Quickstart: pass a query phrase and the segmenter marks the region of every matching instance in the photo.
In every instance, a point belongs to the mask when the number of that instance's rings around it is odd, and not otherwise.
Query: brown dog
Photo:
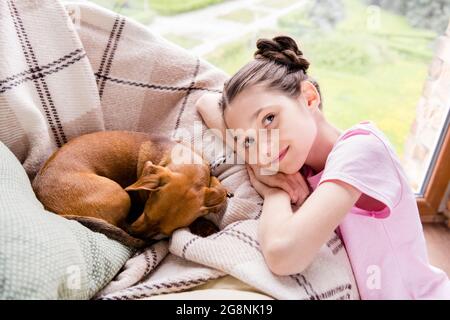
[[[71,219],[75,219],[95,230],[106,233],[110,237],[132,246],[139,247],[151,239],[162,236],[168,236],[177,228],[189,226],[198,218],[212,212],[219,212],[226,204],[227,191],[215,177],[211,176],[209,164],[187,146],[172,141],[164,137],[135,132],[119,131],[103,131],[84,135],[73,139],[53,154],[39,171],[32,184],[38,198],[48,210]],[[182,158],[187,155],[195,155],[198,164],[182,162]],[[206,222],[201,220],[195,229],[212,227]]]

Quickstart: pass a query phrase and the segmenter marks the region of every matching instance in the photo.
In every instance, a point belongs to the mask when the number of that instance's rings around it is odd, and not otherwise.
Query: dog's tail
[[[75,220],[91,230],[95,232],[101,233],[105,235],[109,238],[117,241],[125,245],[136,249],[140,249],[151,245],[157,242],[157,240],[153,240],[147,241],[140,239],[134,237],[127,233],[123,230],[103,220],[98,218],[81,216],[71,215],[63,215],[61,216],[71,220]]]

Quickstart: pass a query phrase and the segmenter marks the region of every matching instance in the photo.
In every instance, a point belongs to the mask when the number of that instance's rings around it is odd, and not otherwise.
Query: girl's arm
[[[195,105],[197,110],[203,119],[207,127],[211,129],[215,129],[219,130],[222,135],[220,138],[225,139],[226,130],[226,126],[224,122],[221,110],[220,111],[219,101],[221,97],[221,94],[215,93],[207,93],[200,97],[197,101]]]
[[[287,193],[282,190],[273,188],[265,190],[263,209],[259,224],[258,232],[261,248],[267,264],[273,273],[280,275],[289,275],[301,272],[308,267],[321,247],[330,237],[344,217],[348,213],[362,193],[355,188],[343,182],[334,180],[322,183],[317,188],[303,204],[299,209],[293,212],[290,205],[290,199]]]

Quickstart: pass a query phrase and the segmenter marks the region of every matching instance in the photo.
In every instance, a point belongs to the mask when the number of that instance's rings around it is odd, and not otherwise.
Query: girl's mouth
[[[280,153],[278,157],[275,161],[276,161],[280,162],[286,155],[288,151],[289,147],[288,145],[287,147],[283,149]]]

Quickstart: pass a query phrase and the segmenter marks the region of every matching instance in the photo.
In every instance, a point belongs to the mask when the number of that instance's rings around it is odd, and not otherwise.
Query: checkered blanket
[[[5,143],[21,162],[31,180],[50,154],[76,136],[100,130],[129,130],[177,136],[192,143],[202,138],[196,136],[194,122],[201,120],[194,107],[194,101],[206,91],[220,92],[227,75],[205,61],[155,35],[148,29],[127,18],[88,3],[61,3],[57,0],[1,0],[0,6],[0,140]],[[345,249],[337,236],[333,236],[321,249],[312,265],[304,273],[283,277],[274,276],[266,266],[259,245],[256,232],[262,201],[250,184],[243,165],[230,165],[216,162],[218,155],[212,152],[215,143],[211,141],[203,146],[210,161],[216,163],[214,173],[234,195],[229,201],[226,211],[215,220],[221,231],[207,238],[196,237],[185,228],[177,230],[169,241],[160,241],[132,257],[113,281],[97,294],[97,299],[139,299],[159,294],[186,290],[229,274],[276,299],[350,299],[359,298]],[[201,123],[201,131],[206,128]]]

